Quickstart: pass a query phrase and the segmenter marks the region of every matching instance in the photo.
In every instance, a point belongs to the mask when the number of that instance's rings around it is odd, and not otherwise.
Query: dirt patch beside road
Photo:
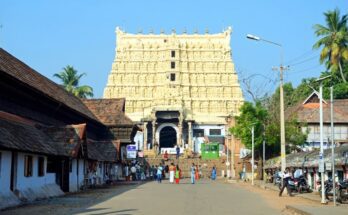
[[[247,190],[253,192],[254,192],[262,196],[269,205],[269,206],[279,210],[280,209],[281,210],[285,209],[286,205],[292,205],[313,206],[321,206],[320,202],[317,203],[311,200],[308,200],[300,197],[296,197],[296,196],[292,197],[283,194],[282,197],[278,197],[279,192],[273,190],[269,190],[261,188],[257,186],[252,186],[251,184],[242,182],[240,183],[236,183],[236,185],[242,187]]]

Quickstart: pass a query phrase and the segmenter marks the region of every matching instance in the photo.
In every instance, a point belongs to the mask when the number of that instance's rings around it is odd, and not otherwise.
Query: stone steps
[[[180,158],[176,160],[174,155],[174,159],[172,159],[172,157],[166,161],[162,160],[164,159],[160,157],[152,158],[145,158],[146,161],[150,166],[162,164],[164,162],[165,165],[169,165],[174,162],[174,166],[178,164],[182,172],[183,177],[190,177],[190,171],[192,163],[196,165],[201,165],[202,173],[204,177],[207,177],[211,175],[211,171],[214,165],[217,169],[217,176],[222,176],[221,174],[221,170],[226,170],[225,158],[222,158],[214,160],[204,160],[200,158]]]

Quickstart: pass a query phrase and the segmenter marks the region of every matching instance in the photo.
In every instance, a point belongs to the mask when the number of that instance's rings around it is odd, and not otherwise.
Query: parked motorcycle
[[[333,192],[333,184],[332,179],[331,179],[324,181],[324,190],[325,188],[324,192],[325,196],[326,199],[331,201],[332,200]],[[322,195],[322,193],[321,180],[318,180],[317,183],[318,186],[319,184],[319,188],[318,191],[321,197]]]
[[[278,187],[279,189],[280,190],[282,186],[282,178],[278,176],[277,176],[274,181],[274,185]]]
[[[297,183],[297,192],[300,193],[304,192],[305,191],[309,193],[310,192],[311,192],[310,186],[309,186],[306,178],[302,175],[300,177],[295,179],[295,180]]]
[[[337,201],[341,203],[346,202],[348,202],[348,180],[346,179],[347,180],[339,181],[337,184],[338,191],[337,194]]]

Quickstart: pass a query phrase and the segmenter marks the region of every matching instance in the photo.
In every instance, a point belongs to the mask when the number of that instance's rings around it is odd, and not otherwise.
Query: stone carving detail
[[[142,115],[143,109],[158,106],[165,106],[172,107],[177,106],[188,109],[193,115],[200,114],[209,113],[209,115],[236,114],[240,106],[244,101],[232,60],[230,52],[230,39],[231,29],[229,28],[224,32],[216,34],[163,34],[145,34],[139,33],[135,34],[127,33],[118,28],[117,30],[116,53],[104,92],[104,98],[115,98],[126,97],[126,113],[135,121],[140,120],[133,113],[139,112],[138,116]],[[175,62],[175,68],[172,68],[172,62]]]

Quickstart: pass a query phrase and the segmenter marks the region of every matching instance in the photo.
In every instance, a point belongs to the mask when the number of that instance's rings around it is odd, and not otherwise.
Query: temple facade
[[[178,34],[173,30],[171,34],[155,34],[151,33],[145,34],[140,33],[136,34],[127,33],[119,28],[116,28],[116,53],[104,92],[104,98],[126,98],[125,113],[134,121],[143,126],[143,137],[138,139],[140,149],[168,150],[176,145],[198,152],[201,143],[209,138],[223,143],[226,132],[227,118],[238,115],[238,111],[244,100],[232,58],[230,43],[232,30],[229,26],[225,31],[215,34],[196,34]]]

